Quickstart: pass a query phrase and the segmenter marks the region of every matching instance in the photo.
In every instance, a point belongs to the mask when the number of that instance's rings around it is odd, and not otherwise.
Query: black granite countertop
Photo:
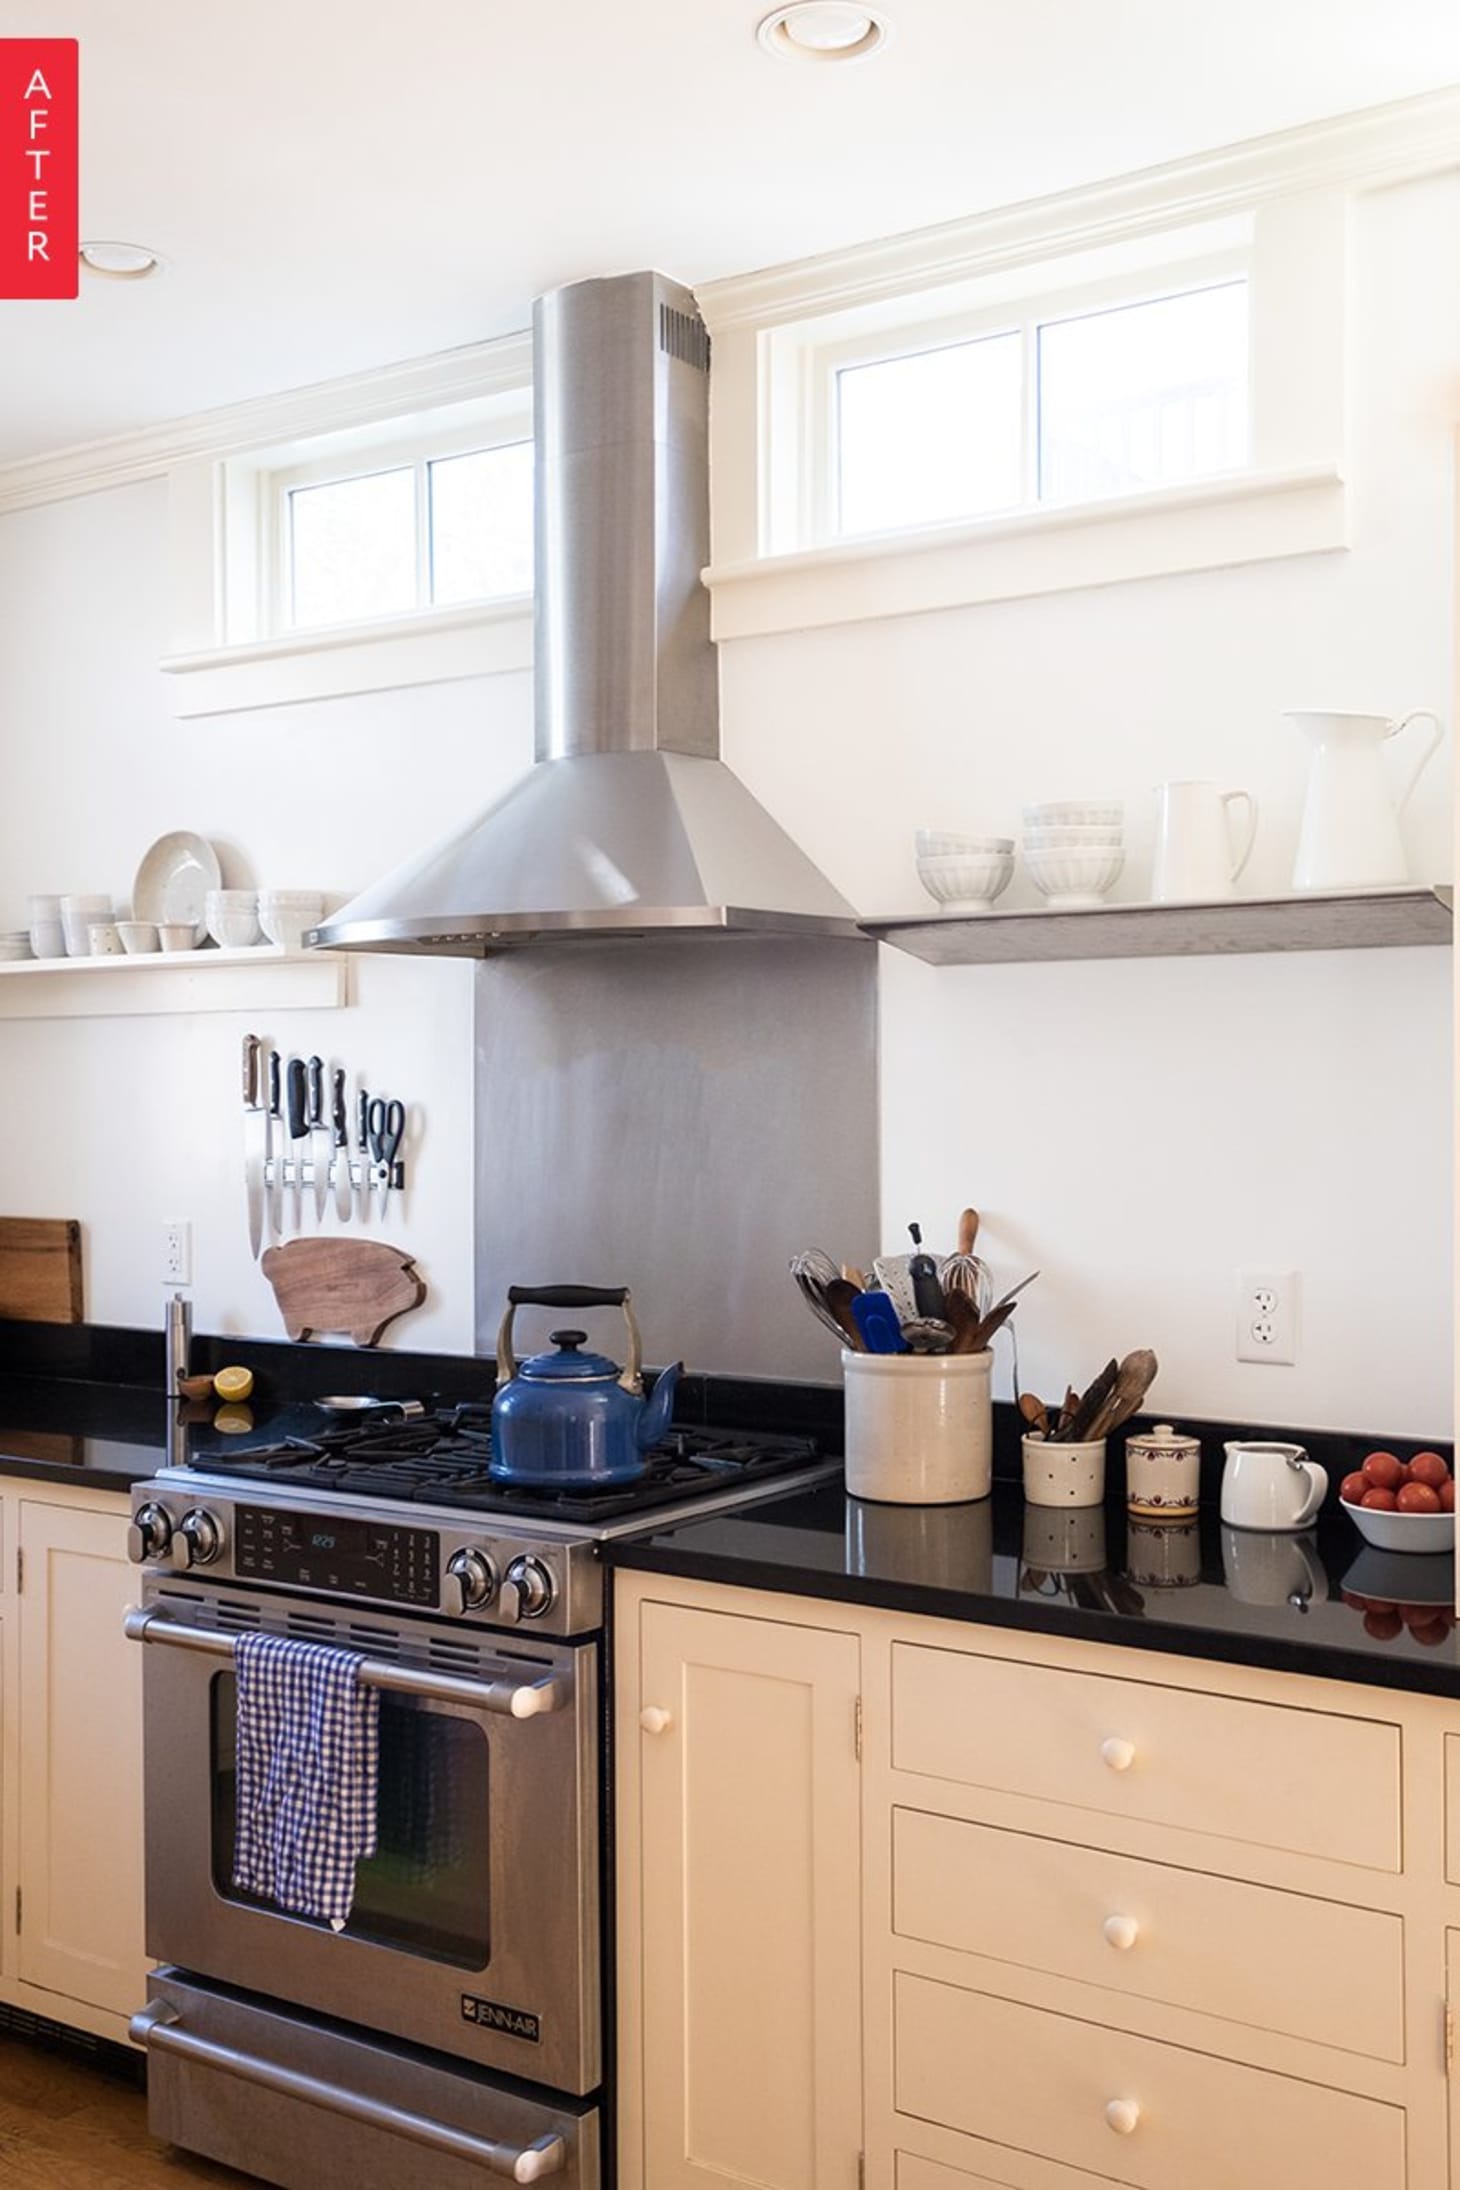
[[[1326,1509],[1315,1532],[1294,1537],[1223,1528],[1213,1507],[1192,1525],[1132,1523],[1121,1504],[1081,1510],[1028,1507],[1018,1486],[996,1482],[992,1497],[977,1504],[945,1507],[878,1505],[848,1497],[839,1482],[615,1542],[606,1549],[613,1566],[900,1612],[1460,1697],[1460,1635],[1454,1623],[1455,1571],[1452,1556],[1382,1553],[1366,1545],[1341,1508]]]

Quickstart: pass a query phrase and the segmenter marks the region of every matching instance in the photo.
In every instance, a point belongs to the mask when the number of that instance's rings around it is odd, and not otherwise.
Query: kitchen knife
[[[266,1147],[272,1164],[268,1196],[269,1224],[275,1239],[282,1241],[284,1236],[283,1205],[284,1124],[282,1102],[282,1060],[278,1050],[269,1051],[269,1092],[266,1137]]]
[[[371,1186],[371,1166],[369,1142],[369,1121],[370,1099],[366,1087],[362,1084],[357,1089],[356,1128],[359,1162],[360,1221],[368,1222],[370,1214]]]
[[[307,1061],[307,1123],[310,1137],[309,1150],[314,1173],[313,1182],[316,1218],[317,1222],[323,1218],[328,1191],[328,1138],[322,1152],[315,1136],[319,1134],[329,1135],[330,1126],[324,1110],[324,1066],[321,1058],[316,1054]]]
[[[332,1128],[335,1206],[337,1219],[341,1222],[350,1222],[353,1213],[354,1191],[351,1176],[346,1097],[346,1074],[342,1068],[336,1068],[332,1081]]]
[[[261,1044],[258,1037],[250,1034],[244,1037],[242,1053],[242,1092],[245,1111],[244,1154],[248,1228],[252,1255],[257,1260],[262,1246],[264,1209],[264,1165],[266,1154],[267,1127],[264,1106],[261,1064]]]
[[[308,1136],[307,1109],[307,1070],[303,1058],[291,1057],[288,1062],[286,1077],[286,1095],[288,1115],[288,1136],[293,1148],[295,1161],[294,1182],[294,1221],[296,1232],[302,1224],[303,1206],[302,1151],[299,1144]]]

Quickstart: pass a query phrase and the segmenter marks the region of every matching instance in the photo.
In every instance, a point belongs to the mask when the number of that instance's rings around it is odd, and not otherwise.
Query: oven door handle
[[[566,1701],[563,1684],[553,1675],[533,1680],[500,1679],[477,1681],[366,1657],[360,1666],[360,1681],[366,1686],[443,1702],[453,1702],[522,1720],[562,1709]],[[147,1608],[128,1610],[124,1620],[125,1635],[135,1641],[191,1650],[231,1660],[235,1656],[236,1638],[230,1634],[184,1625]]]
[[[533,2184],[565,2170],[569,2156],[565,2139],[554,2131],[526,2146],[470,2136],[416,2113],[377,2101],[187,2031],[169,2003],[154,2000],[130,2021],[130,2035],[134,2043],[256,2085],[264,2089],[345,2117],[350,2121],[419,2143],[519,2184]]]

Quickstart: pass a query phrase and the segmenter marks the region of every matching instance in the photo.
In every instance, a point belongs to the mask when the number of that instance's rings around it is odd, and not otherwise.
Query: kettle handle
[[[622,1307],[629,1332],[629,1357],[617,1381],[630,1394],[641,1396],[642,1342],[628,1287],[604,1288],[570,1284],[538,1287],[510,1285],[507,1294],[507,1305],[498,1333],[496,1352],[497,1384],[501,1385],[512,1380],[519,1371],[512,1344],[515,1309],[520,1305],[539,1305],[553,1308]]]
[[[1432,735],[1425,743],[1409,774],[1395,805],[1396,814],[1403,811],[1418,782],[1420,776],[1437,749],[1443,735],[1443,725],[1439,717],[1431,710],[1422,708],[1394,721],[1385,733],[1386,740],[1398,737],[1410,724],[1420,721],[1428,721],[1432,727]]]

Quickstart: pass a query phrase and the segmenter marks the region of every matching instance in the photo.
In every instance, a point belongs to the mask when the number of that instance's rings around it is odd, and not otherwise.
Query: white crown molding
[[[911,287],[960,281],[1030,261],[1109,244],[1159,228],[1202,221],[1249,209],[1270,197],[1321,188],[1383,186],[1460,165],[1460,90],[1459,86],[1327,119],[1116,178],[820,256],[704,284],[694,292],[712,335],[743,326],[765,327],[898,295]]]
[[[531,382],[531,335],[523,332],[196,414],[174,421],[0,466],[0,514],[163,475],[175,464],[200,457],[219,458],[315,435],[358,427],[454,403],[481,399],[525,388]]]

